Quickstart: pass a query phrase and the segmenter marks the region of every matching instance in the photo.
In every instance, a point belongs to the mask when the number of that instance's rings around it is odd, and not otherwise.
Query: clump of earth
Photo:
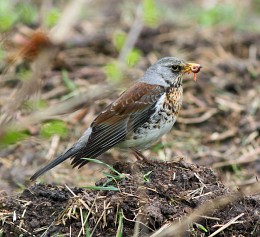
[[[143,161],[135,163],[116,163],[113,168],[122,174],[120,175],[114,173],[98,181],[95,186],[96,190],[76,187],[58,186],[47,184],[36,184],[26,189],[18,195],[9,197],[2,193],[0,199],[0,211],[1,229],[3,236],[51,236],[59,234],[63,236],[96,236],[115,236],[120,233],[124,236],[133,236],[135,225],[139,223],[139,236],[149,236],[167,223],[178,221],[181,217],[191,214],[196,207],[204,205],[220,196],[230,195],[231,191],[223,185],[211,169],[183,162]],[[241,218],[225,228],[217,236],[257,236],[260,232],[260,205],[259,196],[247,196],[229,204],[222,209],[214,210],[206,216],[201,216],[198,222],[192,224],[184,231],[183,236],[208,236],[237,216],[241,215]]]

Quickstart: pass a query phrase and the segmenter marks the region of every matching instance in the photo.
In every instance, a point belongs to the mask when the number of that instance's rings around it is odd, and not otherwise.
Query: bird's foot
[[[151,164],[151,161],[138,150],[133,148],[131,148],[132,151],[134,155],[138,161],[142,161],[146,163]]]

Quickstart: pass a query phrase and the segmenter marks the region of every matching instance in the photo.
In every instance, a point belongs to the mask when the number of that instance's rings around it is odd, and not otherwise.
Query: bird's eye
[[[171,68],[172,71],[177,72],[181,70],[181,66],[177,65],[172,65]]]

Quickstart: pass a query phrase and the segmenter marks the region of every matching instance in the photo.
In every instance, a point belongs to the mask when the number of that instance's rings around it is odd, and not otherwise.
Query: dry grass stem
[[[244,213],[241,213],[241,214],[232,219],[227,223],[220,228],[210,235],[208,236],[211,237],[216,236],[216,235],[231,225],[235,223],[235,221],[244,215]]]

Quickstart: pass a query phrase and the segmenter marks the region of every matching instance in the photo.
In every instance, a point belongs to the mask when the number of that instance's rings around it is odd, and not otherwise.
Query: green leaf
[[[156,5],[154,0],[143,0],[143,18],[144,22],[147,26],[154,27],[158,25],[160,17],[160,13]]]
[[[27,109],[27,107],[31,109],[40,109],[47,108],[48,104],[47,101],[40,99],[38,100],[29,100],[25,102],[25,106]]]
[[[20,21],[24,22],[26,24],[32,24],[36,22],[38,16],[38,12],[36,6],[31,2],[30,4],[25,2],[23,3],[18,3],[15,8],[16,12],[18,12]]]
[[[92,188],[97,186],[91,186],[87,188],[91,188],[90,187],[93,189],[98,190],[110,190],[111,187],[113,187],[115,188],[111,191],[115,191],[119,190],[116,188],[114,186],[105,186],[108,184],[112,181],[121,180],[119,179],[125,178],[125,174],[122,174],[116,170],[111,166],[99,160],[90,158],[81,158],[90,162],[92,162],[98,164],[104,165],[110,169],[113,172],[118,175],[114,175],[110,174],[104,172],[104,174],[108,177],[109,177],[103,185],[104,186],[99,186],[96,188]],[[101,189],[101,187],[105,188],[106,189]]]
[[[92,162],[97,164],[101,164],[106,166],[113,172],[120,176],[125,176],[116,170],[111,166],[97,159],[87,158],[81,158],[90,162]]]
[[[194,223],[197,228],[202,231],[206,233],[208,232],[206,228],[202,225],[198,223]]]
[[[59,9],[57,8],[52,8],[46,15],[44,23],[44,25],[48,27],[49,28],[53,27],[58,21],[59,19],[61,14]]]
[[[86,232],[85,236],[87,237],[91,237],[90,227],[87,220],[84,220],[85,224],[86,222],[85,227],[85,232]],[[87,214],[85,214],[84,217],[87,218]]]
[[[100,190],[105,191],[119,191],[119,189],[113,186],[109,186],[105,187],[101,186],[84,186],[86,187],[82,187],[88,189],[102,191]]]
[[[120,51],[124,45],[125,43],[126,37],[126,33],[121,31],[117,31],[113,36],[113,41],[114,45],[118,52],[119,51]]]
[[[118,214],[118,226],[117,230],[116,237],[123,237],[123,215],[122,210],[121,208]]]
[[[158,143],[152,147],[151,150],[155,152],[159,152],[158,151],[163,149],[165,146],[163,143]]]
[[[108,63],[104,68],[105,73],[109,80],[111,80],[115,82],[117,82],[121,80],[122,79],[123,73],[121,68],[118,62],[114,61],[116,62]]]
[[[231,16],[235,16],[236,14],[235,15],[236,10],[235,5],[227,4],[216,4],[215,6],[206,10],[202,11],[198,11],[198,20],[201,25],[206,26],[212,26],[220,24],[235,24],[238,19],[239,18],[233,17],[229,17]]]
[[[144,180],[145,182],[149,182],[150,181],[148,177],[149,177],[149,175],[154,171],[150,171],[148,172],[145,174],[144,174],[143,178],[144,176]]]
[[[9,1],[5,0],[1,0],[3,1],[0,1],[0,31],[6,31],[10,29],[18,19],[19,15],[14,11],[12,5]]]
[[[236,164],[231,164],[230,167],[231,165],[231,169],[237,177],[241,177],[241,171],[240,167]]]
[[[64,122],[60,120],[54,120],[46,123],[41,127],[40,135],[45,138],[47,138],[51,137],[56,134],[62,137],[62,138],[66,137],[66,136],[68,132],[67,126],[66,126],[65,122]]]
[[[8,145],[14,144],[22,140],[23,140],[29,136],[27,132],[25,131],[18,131],[14,130],[10,130],[1,138],[0,142],[0,146],[4,146],[4,147]]]
[[[109,182],[113,180],[118,180],[122,179],[121,175],[122,177],[122,174],[118,175],[113,175],[109,173],[105,172],[102,173],[105,175],[105,176],[110,178],[110,181]]]
[[[71,91],[75,91],[77,88],[76,84],[70,79],[67,71],[66,70],[62,70],[62,79],[66,87]]]
[[[32,75],[32,71],[28,69],[22,68],[21,68],[17,74],[19,79],[23,81],[30,79],[31,75]]]
[[[135,48],[127,55],[127,63],[129,67],[133,67],[140,61],[142,54],[140,50]]]

